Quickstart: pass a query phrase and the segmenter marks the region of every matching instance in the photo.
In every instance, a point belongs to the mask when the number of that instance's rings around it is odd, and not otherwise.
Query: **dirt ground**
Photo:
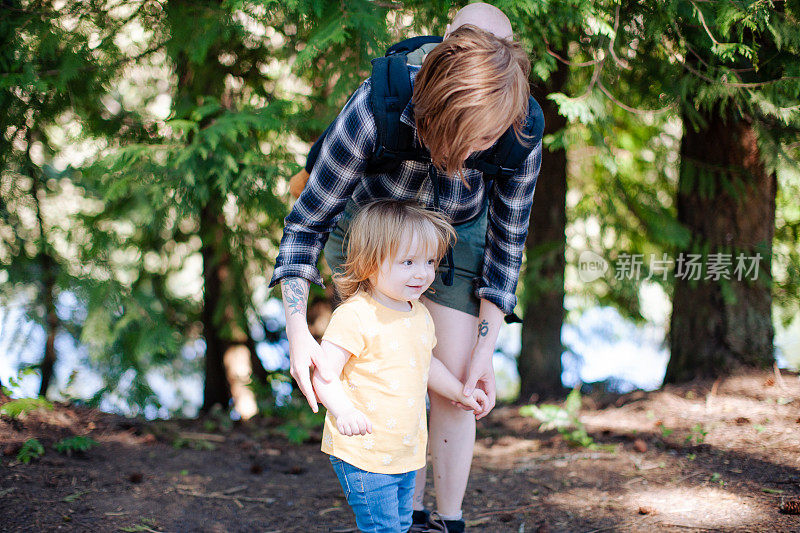
[[[516,407],[499,407],[480,424],[464,511],[471,532],[733,531],[800,531],[800,516],[780,513],[779,506],[800,496],[800,378],[791,373],[757,372],[713,382],[700,382],[650,393],[585,397],[581,417],[595,443],[614,446],[615,451],[571,447],[555,432],[539,432],[537,421],[520,416]],[[263,420],[222,430],[209,430],[209,421],[137,421],[74,406],[58,405],[55,410],[30,413],[20,420],[0,419],[0,531],[298,532],[354,532],[354,521],[325,455],[320,452],[318,442],[295,446],[276,434],[274,426]],[[82,455],[64,456],[52,449],[57,440],[70,435],[89,435],[100,444]],[[47,450],[41,458],[25,465],[15,461],[18,445],[30,437],[37,437]],[[430,486],[425,501],[432,506],[433,496]]]

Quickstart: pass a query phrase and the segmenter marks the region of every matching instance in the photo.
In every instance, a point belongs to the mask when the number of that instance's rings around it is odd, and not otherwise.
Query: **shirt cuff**
[[[281,279],[286,278],[297,277],[305,279],[312,283],[324,288],[324,284],[321,276],[317,268],[311,265],[298,264],[296,265],[283,265],[275,267],[269,286],[271,288],[278,283]]]
[[[512,314],[517,303],[517,299],[515,294],[507,292],[484,285],[483,286],[479,286],[475,292],[476,296],[480,299],[484,299],[494,304],[499,308],[507,315]]]

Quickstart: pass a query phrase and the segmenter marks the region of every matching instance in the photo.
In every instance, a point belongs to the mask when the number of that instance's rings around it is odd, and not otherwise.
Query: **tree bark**
[[[41,208],[42,197],[41,199],[40,177],[39,170],[32,161],[30,151],[33,142],[39,138],[39,132],[30,127],[27,136],[28,146],[26,150],[26,165],[29,171],[29,176],[32,181],[31,195],[35,206],[35,211],[38,228],[38,240],[37,261],[41,271],[41,297],[44,309],[44,326],[46,337],[43,357],[40,364],[41,378],[38,396],[46,397],[52,378],[57,355],[55,349],[55,339],[59,323],[55,307],[55,301],[56,263],[49,252],[45,225]]]
[[[253,376],[254,379],[265,385],[269,383],[269,372],[264,367],[257,354],[256,348],[256,344],[252,337],[248,335],[246,342],[248,349],[250,352],[250,358]]]
[[[562,370],[561,359],[563,348],[561,341],[561,331],[565,314],[564,307],[565,233],[566,217],[567,165],[566,151],[562,148],[554,150],[543,149],[542,164],[530,218],[529,231],[526,244],[528,297],[524,305],[521,344],[521,351],[518,358],[518,369],[520,376],[520,403],[545,398],[559,398],[565,394],[561,379]],[[562,91],[568,76],[568,67],[560,63],[545,87],[532,89],[533,95],[542,107],[545,120],[545,134],[560,132],[566,125],[566,119],[559,115],[557,105],[546,97],[549,93]]]
[[[55,349],[55,340],[57,333],[59,322],[55,307],[55,282],[54,263],[51,257],[47,253],[43,253],[40,258],[40,262],[42,266],[43,286],[43,291],[42,295],[45,309],[45,323],[46,339],[44,355],[40,366],[41,374],[41,382],[39,392],[39,396],[46,397],[54,372],[54,368],[57,356]]]
[[[219,202],[211,201],[201,210],[201,228],[204,286],[203,328],[207,346],[205,360],[205,382],[203,412],[208,411],[215,403],[226,409],[231,398],[239,415],[246,420],[257,414],[257,404],[254,392],[248,386],[255,367],[261,376],[266,376],[266,372],[255,354],[255,344],[249,335],[240,296],[245,290],[243,282],[234,272],[227,226]]]
[[[677,268],[669,339],[671,354],[665,378],[665,382],[681,382],[700,377],[714,377],[728,373],[743,365],[761,367],[770,365],[774,357],[773,340],[774,334],[771,316],[771,254],[775,223],[776,175],[766,169],[760,154],[756,132],[749,118],[718,112],[705,115],[706,126],[695,129],[684,119],[685,131],[681,145],[681,164],[677,200],[678,220],[692,231],[692,247],[684,253],[704,253],[701,280],[682,279],[694,276],[681,276],[680,263]],[[706,269],[715,254],[731,254],[730,280],[713,281]],[[757,280],[752,280],[753,272],[735,273],[739,253],[745,258],[746,268],[754,265],[748,258],[760,256]]]
[[[203,333],[206,344],[204,372],[205,376],[202,412],[207,412],[216,404],[227,410],[231,394],[224,364],[224,354],[227,349],[227,344],[220,336],[215,315],[221,303],[221,290],[218,271],[223,259],[218,251],[224,237],[224,233],[221,224],[222,211],[209,204],[202,209],[200,216],[201,253],[203,260],[203,278],[204,284],[202,317]]]

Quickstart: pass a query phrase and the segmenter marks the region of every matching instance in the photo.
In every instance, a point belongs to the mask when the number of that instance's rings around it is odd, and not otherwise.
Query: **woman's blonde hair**
[[[456,239],[456,232],[443,215],[426,209],[414,202],[389,200],[380,200],[364,206],[352,220],[347,233],[347,246],[346,259],[339,271],[334,273],[333,280],[341,299],[345,300],[360,291],[370,292],[373,288],[369,278],[378,271],[382,262],[387,259],[394,259],[401,244],[406,239],[415,234],[424,245],[433,250],[437,262],[443,257],[447,249]]]
[[[512,126],[520,142],[525,142],[523,130],[528,110],[530,60],[520,44],[511,40],[499,38],[472,25],[467,24],[456,29],[427,55],[415,79],[413,102],[418,135],[430,152],[433,163],[436,167],[450,174],[462,174],[464,163],[474,146],[480,145],[483,138],[498,139],[506,129]]]

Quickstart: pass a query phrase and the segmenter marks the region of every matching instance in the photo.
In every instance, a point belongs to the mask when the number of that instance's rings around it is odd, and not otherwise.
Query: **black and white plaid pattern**
[[[358,206],[379,199],[415,200],[433,210],[433,191],[426,163],[405,160],[392,174],[365,174],[367,162],[376,149],[377,133],[375,121],[369,104],[370,84],[368,79],[358,88],[336,120],[324,141],[306,187],[286,218],[284,231],[270,287],[285,277],[301,277],[322,286],[322,279],[315,265],[328,236],[343,213],[347,201],[352,197]],[[534,191],[541,164],[541,143],[539,143],[512,178],[490,183],[488,189],[480,171],[465,169],[466,186],[457,176],[440,180],[440,208],[455,225],[477,216],[488,196],[488,223],[483,271],[476,288],[476,295],[493,303],[509,315],[516,305],[515,289],[518,279]],[[414,142],[419,144],[413,117],[413,104],[409,102],[400,119],[414,129]],[[410,68],[412,84],[418,68]]]

